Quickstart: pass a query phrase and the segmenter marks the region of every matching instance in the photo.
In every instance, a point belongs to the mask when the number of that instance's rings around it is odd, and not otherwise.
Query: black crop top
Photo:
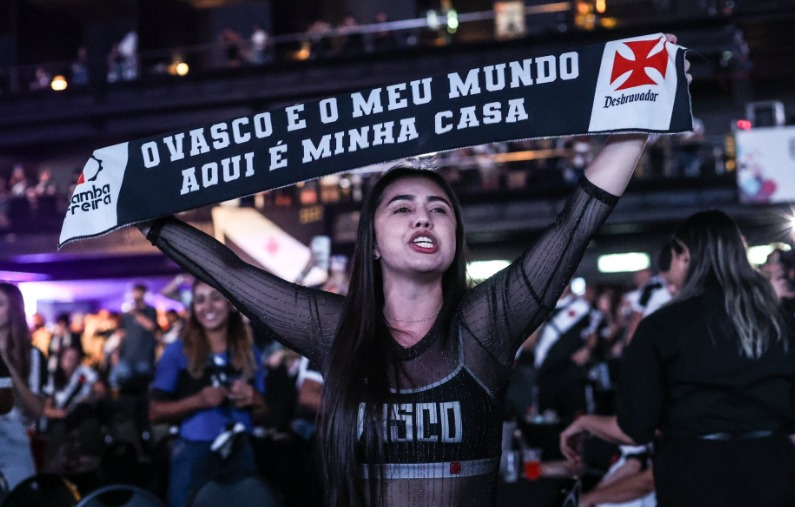
[[[387,456],[385,466],[387,506],[429,505],[482,506],[494,505],[499,458],[502,412],[505,394],[516,350],[550,312],[577,267],[589,241],[608,216],[617,199],[583,178],[554,222],[513,264],[465,293],[448,330],[436,326],[418,343],[402,352],[402,369],[386,411]],[[148,236],[151,242],[193,275],[220,290],[241,311],[273,337],[318,364],[323,363],[337,329],[344,302],[342,296],[291,284],[240,260],[231,250],[211,237],[171,217],[155,222]]]

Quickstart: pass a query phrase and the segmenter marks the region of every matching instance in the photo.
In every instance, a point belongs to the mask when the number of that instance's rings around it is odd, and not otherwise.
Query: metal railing
[[[112,84],[171,75],[180,76],[243,67],[278,65],[317,59],[358,57],[410,48],[478,43],[497,40],[615,28],[641,22],[648,23],[648,8],[642,9],[635,15],[618,20],[606,12],[598,12],[599,1],[573,0],[530,5],[519,2],[496,2],[493,10],[459,13],[453,9],[445,11],[428,11],[424,17],[349,26],[332,27],[326,23],[316,24],[304,32],[268,36],[265,48],[255,47],[249,38],[239,38],[234,42],[218,40],[201,44],[151,50],[119,55],[90,55],[86,61],[57,61],[0,68],[0,97],[24,93],[50,92],[54,89],[81,89],[101,80]],[[643,0],[623,0],[621,4],[647,5]],[[670,16],[671,12],[663,12],[661,17]]]

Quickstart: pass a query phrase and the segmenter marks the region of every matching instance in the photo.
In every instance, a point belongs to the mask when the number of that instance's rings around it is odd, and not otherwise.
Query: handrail
[[[496,9],[482,11],[459,13],[453,10],[439,12],[431,11],[424,17],[349,26],[328,27],[320,31],[308,30],[304,32],[268,36],[266,53],[259,58],[253,58],[253,47],[250,39],[240,39],[236,44],[239,57],[237,62],[228,61],[224,52],[228,47],[220,40],[192,45],[143,51],[114,63],[109,61],[109,55],[89,55],[91,60],[84,63],[84,72],[92,72],[108,67],[108,81],[132,81],[160,74],[179,74],[209,71],[232,66],[263,66],[293,61],[352,56],[333,45],[346,37],[360,36],[354,55],[371,54],[384,50],[376,46],[375,35],[391,36],[395,48],[459,44],[454,35],[477,23],[496,22]],[[526,33],[517,33],[516,38],[537,34],[590,31],[600,27],[599,22],[612,19],[596,13],[586,21],[582,21],[576,11],[579,4],[574,1],[553,1],[547,4],[524,6],[525,17],[554,16],[548,20],[544,19],[526,21]],[[60,75],[69,87],[75,88],[72,77],[74,61],[54,61],[0,68],[0,96],[51,87],[54,76]],[[467,35],[467,42],[484,42],[494,40],[494,36],[487,30]],[[647,23],[648,19],[625,18],[620,22],[625,27],[635,23]],[[33,85],[38,68],[48,77],[37,85]],[[608,28],[616,26],[614,21],[603,25]],[[180,68],[179,63],[188,65]]]

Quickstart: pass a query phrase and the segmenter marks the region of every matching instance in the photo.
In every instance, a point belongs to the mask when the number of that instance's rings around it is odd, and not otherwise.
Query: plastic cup
[[[529,480],[536,480],[540,478],[541,474],[541,458],[542,454],[541,449],[535,448],[527,448],[522,450],[523,472],[524,477]]]

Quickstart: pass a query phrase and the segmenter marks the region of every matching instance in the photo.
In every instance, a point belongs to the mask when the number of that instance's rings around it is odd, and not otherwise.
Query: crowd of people
[[[79,47],[74,60],[67,65],[62,63],[32,65],[21,79],[26,79],[28,91],[35,92],[51,90],[54,76],[61,75],[69,88],[84,89],[90,85],[90,73],[106,67],[106,81],[110,84],[136,80],[141,77],[142,63],[138,47],[138,34],[134,29],[113,43],[106,55],[91,55],[85,46]],[[389,17],[383,12],[379,12],[373,20],[373,27],[383,26],[381,30],[363,29],[354,15],[348,12],[336,26],[323,19],[316,19],[307,26],[302,43],[305,52],[300,52],[298,58],[310,59],[358,56],[367,53],[392,51],[408,44],[416,43],[416,36],[407,36],[388,27]],[[220,31],[216,40],[195,48],[175,48],[175,57],[184,58],[193,52],[208,53],[198,58],[190,58],[192,65],[208,68],[224,67],[229,68],[267,65],[278,59],[296,59],[292,51],[277,51],[274,38],[261,23],[254,23],[248,31],[227,27]],[[156,57],[145,71],[152,74],[171,72],[168,65],[162,65]],[[99,66],[88,59],[104,58],[104,66]]]
[[[641,484],[652,486],[660,505],[748,505],[785,506],[795,499],[791,478],[795,468],[795,448],[793,444],[793,377],[795,358],[792,348],[794,332],[791,294],[774,289],[774,285],[793,287],[792,270],[782,265],[780,252],[770,257],[766,273],[789,273],[775,280],[750,266],[742,233],[729,215],[712,209],[692,215],[675,232],[669,245],[671,262],[667,275],[659,280],[674,288],[674,298],[642,319],[631,334],[620,369],[615,405],[610,412],[580,416],[560,434],[561,451],[575,463],[583,459],[578,439],[587,434],[624,446],[642,446],[640,466],[592,494],[601,502],[629,499],[621,495]],[[755,463],[752,470],[740,468],[737,463]],[[638,454],[638,450],[630,448],[624,452]],[[651,303],[655,296],[641,298]]]
[[[0,283],[0,341],[3,354],[0,364],[0,408],[9,414],[0,415],[0,433],[3,439],[0,467],[2,497],[38,472],[70,477],[99,472],[122,443],[132,450],[131,461],[124,464],[131,472],[115,476],[152,490],[170,505],[185,506],[191,491],[219,473],[257,474],[260,464],[247,440],[241,439],[234,446],[234,460],[208,450],[225,430],[251,433],[255,424],[261,435],[277,435],[283,442],[295,438],[302,453],[313,436],[322,376],[299,355],[260,338],[247,320],[216,290],[198,281],[187,289],[190,301],[186,308],[156,309],[147,303],[147,286],[135,283],[125,312],[103,309],[95,313],[61,313],[50,323],[39,313],[27,319],[20,290],[12,284]],[[131,471],[139,464],[152,463],[170,471],[166,481],[137,479]],[[324,287],[328,290],[344,289],[344,284],[332,276]],[[175,291],[167,294],[178,299],[183,277],[177,277]],[[311,490],[306,490],[295,505],[301,505]],[[163,454],[163,442],[170,442],[170,453]],[[248,445],[245,460],[238,446]],[[227,425],[230,421],[242,423],[242,428]]]
[[[8,333],[3,359],[12,373],[17,401],[15,410],[1,419],[10,445],[4,445],[0,467],[11,488],[38,471],[68,474],[98,466],[108,442],[118,438],[132,442],[140,459],[164,459],[170,471],[167,489],[158,491],[171,506],[185,505],[190,492],[218,473],[258,474],[263,472],[250,444],[243,438],[229,461],[208,449],[222,435],[280,435],[303,445],[315,445],[324,382],[319,359],[308,348],[305,357],[277,344],[233,307],[224,293],[198,280],[190,286],[190,303],[182,310],[157,310],[148,304],[145,285],[134,286],[127,312],[103,310],[95,314],[62,314],[49,323],[36,314],[28,327],[17,288],[6,283],[0,287],[0,335],[6,318]],[[514,372],[501,418],[524,426],[538,419],[575,422],[563,438],[586,431],[602,434],[588,425],[589,417],[599,421],[621,413],[622,382],[638,386],[650,375],[648,366],[622,381],[626,347],[648,331],[649,316],[669,307],[686,285],[690,260],[684,256],[683,246],[693,238],[677,238],[661,247],[655,270],[636,271],[626,285],[594,285],[579,280],[567,285],[548,317],[522,344],[513,358]],[[631,495],[654,502],[655,486],[651,468],[652,434],[643,429],[642,437],[620,440],[607,461],[604,455],[584,456],[581,461],[596,470],[611,470],[583,499],[581,505],[616,501]],[[761,270],[791,315],[795,315],[795,261],[790,251],[776,250]],[[171,442],[170,455],[153,455],[156,435]],[[324,289],[345,292],[347,283],[329,279]],[[310,452],[301,446],[304,466],[318,468]],[[153,429],[159,426],[179,428],[175,435]],[[406,325],[415,325],[421,320],[412,318]],[[274,495],[285,495],[276,485]],[[644,389],[638,396],[649,398]],[[16,387],[24,377],[24,387]]]
[[[660,249],[657,273],[637,272],[633,288],[592,286],[571,280],[585,250],[624,192],[649,140],[645,133],[611,135],[599,150],[573,149],[570,195],[556,219],[512,264],[476,285],[466,278],[464,221],[457,195],[444,175],[402,163],[374,179],[363,203],[350,270],[345,283],[307,288],[246,263],[232,249],[175,216],[137,225],[146,238],[194,278],[184,312],[167,318],[147,303],[145,285],[135,285],[128,311],[104,315],[91,334],[88,320],[60,316],[51,327],[38,318],[29,328],[20,289],[0,282],[0,405],[7,413],[0,417],[0,469],[11,489],[42,469],[62,474],[106,470],[106,445],[128,438],[133,450],[131,463],[149,459],[153,468],[168,468],[167,483],[156,492],[173,507],[188,507],[207,483],[224,476],[266,477],[263,503],[315,504],[291,498],[273,474],[286,463],[270,461],[279,439],[292,441],[310,471],[300,487],[323,489],[312,501],[335,506],[496,505],[507,420],[519,427],[518,445],[526,446],[538,421],[562,423],[558,446],[571,474],[600,469],[582,438],[589,435],[616,445],[620,458],[583,496],[580,506],[655,498],[664,506],[785,507],[795,502],[795,328],[792,299],[795,270],[789,251],[776,251],[762,271],[748,263],[745,240],[737,224],[724,212],[709,210],[688,217]],[[754,463],[753,471],[735,462]]]

